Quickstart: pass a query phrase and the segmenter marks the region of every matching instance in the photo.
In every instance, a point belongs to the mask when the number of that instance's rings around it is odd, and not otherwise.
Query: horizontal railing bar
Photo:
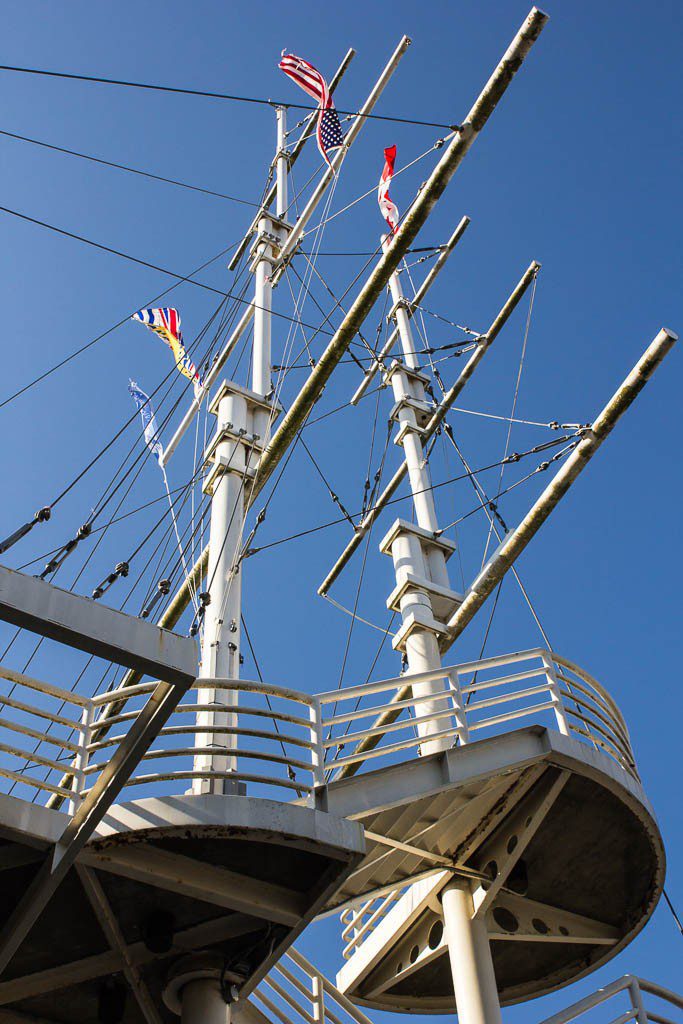
[[[655,982],[637,976],[636,980],[641,989],[647,993],[669,1002],[678,1008],[683,1010],[683,996],[676,992],[669,990]]]
[[[624,749],[630,751],[630,738],[623,735],[617,723],[616,723],[605,714],[589,702],[561,688],[560,694],[576,705],[585,708],[591,715],[596,717],[606,726],[612,731],[616,741],[623,745]],[[583,713],[579,711],[573,711],[569,706],[565,710],[576,717],[583,718]]]
[[[4,666],[0,666],[0,677],[15,684],[52,696],[62,701],[82,707],[90,706],[91,699],[66,689],[29,676]]]
[[[412,684],[431,681],[438,679],[447,680],[453,668],[441,668],[433,670],[401,676],[390,679],[327,691],[318,695],[321,704],[337,703],[344,700],[349,700],[371,694],[400,689],[408,684]]]
[[[59,772],[63,772],[69,765],[67,761],[60,762],[40,754],[35,751],[26,751],[22,749],[0,741],[0,751],[7,754],[15,756],[30,763],[50,768]]]
[[[7,768],[0,766],[0,776],[10,779],[18,783],[22,783],[37,789],[47,791],[62,796],[67,799],[71,799],[74,795],[72,790],[48,782],[44,780],[38,780]]]
[[[556,705],[551,701],[549,702],[536,705],[527,708],[523,708],[474,723],[468,723],[469,732],[483,728],[488,727],[519,718],[525,717],[546,710],[555,709]]]
[[[306,984],[284,965],[281,959],[275,965],[274,969],[279,973],[306,998],[312,1002],[312,994],[311,990],[307,988]]]
[[[316,1024],[315,1018],[297,1003],[293,996],[268,973],[262,980],[261,984],[266,984],[303,1019],[309,1024]]]
[[[544,666],[537,669],[532,669],[489,680],[477,680],[476,683],[471,683],[460,687],[463,694],[475,693],[481,690],[516,682],[535,677],[548,675]]]
[[[252,993],[251,998],[255,997],[263,1003],[271,1013],[272,1013],[280,1020],[281,1024],[292,1024],[291,1019],[283,1014],[276,1005],[262,990],[263,981]]]
[[[166,773],[157,773],[130,777],[126,784],[127,786],[146,785],[154,782],[165,781],[203,779],[211,779],[215,780],[228,779],[266,785],[272,785],[308,793],[312,791],[313,787],[297,780],[293,782],[285,779],[227,770],[223,772],[216,770],[180,770]],[[74,794],[66,790],[66,795],[70,797]],[[90,791],[85,789],[81,795],[85,795]]]
[[[497,696],[479,701],[473,701],[468,704],[466,709],[468,715],[472,712],[518,699],[535,695],[542,692],[550,692],[550,688],[547,680],[545,683],[522,690],[504,693]]]
[[[571,679],[561,672],[556,672],[558,682],[564,682],[568,688],[568,694],[571,699],[576,701],[580,700],[573,691],[577,690],[584,695],[592,705],[596,705],[602,709],[606,715],[614,719],[626,739],[630,742],[628,730],[623,717],[613,703],[605,700],[602,694],[580,680]]]
[[[432,721],[444,718],[453,718],[454,710],[452,703],[445,710],[426,715],[410,717],[389,725],[371,728],[355,733],[351,733],[335,738],[331,738],[323,741],[323,746],[327,748],[336,747],[365,738],[367,736],[375,735],[379,733],[383,735],[392,732],[414,727]],[[430,694],[429,699],[434,702],[438,700],[450,700],[450,693],[446,692],[443,697],[437,694]]]
[[[45,732],[41,732],[26,725],[4,718],[0,718],[0,729],[6,729],[46,743],[50,745],[76,753],[80,750],[80,745],[72,740],[58,738],[56,735]]]
[[[383,704],[363,708],[353,711],[323,719],[323,725],[331,726],[357,720],[366,717],[376,717],[377,713],[384,711],[387,705]],[[404,709],[411,708],[418,704],[427,702],[433,699],[452,699],[454,690],[448,688],[435,694],[429,693],[425,695],[415,696],[399,701],[393,701],[391,705],[392,709]],[[346,699],[342,697],[339,701]]]
[[[618,706],[607,690],[592,676],[587,672],[574,663],[560,655],[553,652],[549,652],[550,656],[554,662],[565,667],[598,692],[613,709],[616,714],[623,720],[623,717]]]
[[[580,714],[568,707],[565,708],[566,714],[582,722],[590,730],[594,730],[602,736],[606,741],[610,743],[628,760],[633,760],[633,755],[629,747],[623,747],[618,736],[611,734],[601,727],[600,724],[585,713]]]
[[[112,703],[117,703],[124,695],[127,700],[140,695],[153,692],[159,682],[153,679],[152,681],[142,682],[128,687],[122,686],[114,690],[110,690],[93,696],[92,701],[96,707],[100,707],[108,705]]]
[[[165,727],[159,731],[159,736],[175,735],[218,734],[224,734],[228,732],[235,735],[249,736],[273,741],[275,743],[286,743],[311,750],[317,745],[310,740],[297,737],[292,737],[284,733],[279,733],[262,730],[255,730],[239,727],[220,725],[199,725],[195,723],[187,726],[176,725]],[[117,734],[119,735],[89,744],[86,749],[90,753],[108,746],[112,746],[122,741],[127,734]]]
[[[316,698],[303,692],[271,684],[266,685],[258,681],[235,679],[227,679],[200,677],[193,682],[191,689],[214,689],[260,693],[312,707],[316,702]]]
[[[150,749],[141,756],[140,760],[153,760],[163,758],[203,755],[226,756],[236,756],[294,767],[312,773],[314,769],[311,763],[304,762],[290,757],[259,751],[254,751],[243,748],[216,745],[202,746],[197,745],[189,748],[167,749]],[[85,770],[85,774],[90,775],[101,771],[106,767],[105,763],[89,764]],[[60,770],[65,766],[61,765]]]
[[[219,702],[209,704],[189,703],[180,703],[175,710],[173,714],[209,712],[238,713],[245,716],[262,717],[288,723],[299,726],[303,729],[310,730],[311,726],[310,718],[305,719],[293,715],[264,708],[256,708],[242,704],[223,704]],[[125,721],[134,720],[139,715],[139,710],[124,712],[116,716],[106,717],[106,724],[107,728]],[[93,727],[93,731],[97,732],[97,721]]]
[[[372,750],[350,755],[340,758],[336,758],[325,766],[326,770],[340,768],[346,764],[390,754],[403,749],[419,746],[421,742],[431,742],[437,739],[457,736],[459,728],[448,730],[440,731],[421,738],[417,737],[384,747],[379,747]]]
[[[5,696],[0,698],[0,705],[4,705],[26,713],[64,726],[78,731],[81,725],[80,721],[74,720],[62,715],[34,705],[30,705],[16,699],[13,697]]]

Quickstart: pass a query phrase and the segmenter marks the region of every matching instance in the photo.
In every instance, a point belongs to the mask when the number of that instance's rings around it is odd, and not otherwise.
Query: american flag
[[[378,186],[378,201],[381,212],[390,227],[392,236],[398,228],[399,216],[398,209],[389,196],[389,188],[394,172],[394,167],[396,155],[396,147],[395,145],[384,150],[385,162]]]
[[[328,152],[343,145],[344,137],[336,110],[325,79],[315,67],[306,61],[292,54],[286,54],[284,50],[278,67],[319,104],[316,135],[319,150],[327,165],[331,164]]]

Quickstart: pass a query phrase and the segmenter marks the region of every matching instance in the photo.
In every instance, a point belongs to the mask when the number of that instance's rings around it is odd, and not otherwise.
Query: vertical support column
[[[311,977],[312,989],[312,1017],[315,1024],[325,1024],[324,990],[321,976],[317,972]]]
[[[455,719],[458,736],[461,746],[469,742],[469,730],[467,720],[467,716],[466,705],[463,697],[458,670],[455,667],[449,674],[449,680],[451,685],[452,701],[455,713]]]
[[[232,1018],[230,1006],[223,1001],[218,982],[201,978],[187,982],[182,989],[181,1000],[182,1009],[181,1018],[181,1024],[229,1024]]]
[[[499,1000],[489,941],[484,920],[473,918],[473,906],[469,884],[463,880],[449,884],[442,894],[442,904],[445,934],[448,945],[459,1024],[502,1024]]]
[[[217,447],[216,458],[225,468],[216,482],[212,496],[209,553],[207,575],[210,601],[205,612],[201,675],[207,677],[240,678],[241,596],[241,573],[235,563],[240,548],[244,513],[244,474],[246,470],[245,446],[231,437],[220,442]],[[234,703],[238,697],[235,693],[212,689],[200,689],[198,693],[198,704],[210,706],[210,710],[197,712],[196,747],[216,747],[216,753],[202,753],[195,756],[194,767],[196,772],[209,771],[227,772],[236,770],[236,756],[219,754],[220,747],[236,747],[237,714],[215,710],[221,704]],[[219,402],[217,429],[219,435],[229,424],[233,433],[246,433],[247,405],[242,395],[230,393]],[[222,793],[226,791],[225,779],[200,779],[193,780],[193,793]],[[210,732],[200,731],[204,725],[212,727]]]
[[[542,660],[545,670],[552,702],[553,702],[558,729],[562,735],[570,736],[570,730],[569,723],[565,709],[558,679],[552,657],[548,652],[543,652],[542,656]]]
[[[642,996],[642,991],[638,983],[637,979],[633,978],[629,986],[629,993],[632,1001],[632,1005],[636,1012],[635,1021],[639,1024],[648,1024],[649,1018],[645,1008]]]
[[[95,711],[95,704],[91,701],[82,709],[81,722],[81,727],[79,731],[79,749],[74,759],[73,768],[72,790],[74,797],[68,802],[68,814],[74,815],[86,784],[86,777],[85,772],[89,759],[88,745],[90,744],[92,735],[92,727]]]

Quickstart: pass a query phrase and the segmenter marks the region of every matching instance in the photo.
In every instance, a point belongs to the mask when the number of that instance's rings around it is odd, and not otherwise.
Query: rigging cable
[[[317,112],[320,107],[307,104],[280,101],[268,98],[247,96],[156,84],[106,78],[72,73],[5,65],[0,65],[0,71],[14,72],[45,77],[86,82],[185,95],[276,107],[282,107]],[[370,113],[363,113],[363,118],[387,121],[418,126],[444,128],[456,131],[460,126],[438,122],[434,122],[395,116]],[[337,114],[359,117],[360,111],[342,110],[337,107]]]
[[[256,208],[260,208],[260,204],[198,186],[119,163],[94,156],[8,131],[0,129],[0,135],[64,154],[76,157],[108,167],[121,170],[151,179],[226,200]]]

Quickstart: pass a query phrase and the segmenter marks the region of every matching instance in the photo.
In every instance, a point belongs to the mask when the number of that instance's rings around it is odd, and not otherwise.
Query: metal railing
[[[681,1015],[676,1015],[676,1019],[662,1014],[660,1006],[655,1009],[645,1004],[644,995],[653,996],[667,1004],[664,1008],[668,1014],[671,1007],[683,1011],[683,997],[656,984],[633,975],[626,975],[621,978],[575,1003],[571,1006],[545,1019],[541,1024],[564,1024],[581,1019],[588,1024],[597,1024],[608,1019],[600,1012],[596,1015],[593,1011],[608,1004],[609,1024],[625,1024],[629,1021],[635,1021],[639,1024],[650,1022],[657,1024],[676,1024],[682,1020]],[[616,1012],[617,1016],[610,1016]]]
[[[420,732],[429,727],[429,741],[438,740],[445,746],[461,745],[529,723],[546,724],[602,751],[637,780],[637,772],[625,722],[615,702],[596,680],[566,659],[550,651],[536,649],[314,695],[250,680],[196,679],[126,783],[131,798],[139,788],[154,785],[157,795],[178,792],[178,784],[200,779],[227,779],[247,785],[257,795],[313,800],[314,789],[344,773],[413,759],[420,751]],[[88,792],[135,722],[156,684],[154,680],[88,697],[0,667],[0,775],[16,795],[57,797],[74,802]],[[416,683],[437,683],[428,695]],[[376,721],[391,707],[392,721]],[[64,773],[73,775],[71,788],[63,784]]]
[[[383,920],[411,885],[407,884],[402,887],[394,889],[387,893],[367,899],[358,906],[349,907],[341,913],[340,918],[343,926],[342,933],[342,940],[344,944],[342,955],[345,960],[349,959],[355,951]]]
[[[346,997],[298,951],[291,947],[268,973],[250,996],[249,1001],[271,1022],[281,1024],[374,1024],[367,1016]]]
[[[464,745],[482,737],[507,731],[511,724],[545,723],[604,752],[633,777],[638,777],[626,724],[614,700],[594,678],[566,659],[550,651],[539,648],[323,693],[318,696],[323,708],[327,776],[332,779],[351,770],[393,763],[415,755],[428,732],[430,741],[447,741],[447,745]],[[406,687],[420,683],[438,684],[416,697]],[[387,722],[387,709],[392,711],[391,721]]]

